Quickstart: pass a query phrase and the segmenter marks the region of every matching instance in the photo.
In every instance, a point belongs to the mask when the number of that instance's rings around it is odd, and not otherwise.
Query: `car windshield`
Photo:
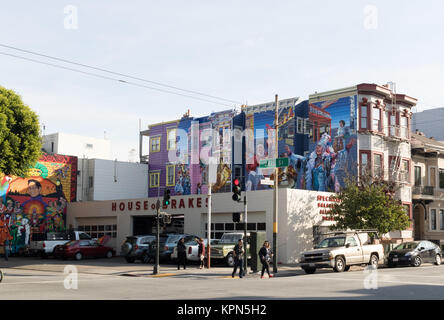
[[[184,237],[180,235],[172,235],[168,237],[167,242],[168,243],[178,244],[176,243],[182,238]]]
[[[67,233],[53,232],[49,232],[51,233],[47,233],[47,240],[69,240],[68,235]]]
[[[410,249],[414,249],[418,246],[418,242],[404,242],[395,247],[394,250],[401,250]]]
[[[345,245],[345,237],[333,237],[331,238],[327,238],[322,241],[317,247],[320,248],[325,248],[340,247]]]
[[[239,239],[242,239],[243,235],[241,234],[224,234],[221,239],[220,238],[219,244],[224,243],[237,243]]]

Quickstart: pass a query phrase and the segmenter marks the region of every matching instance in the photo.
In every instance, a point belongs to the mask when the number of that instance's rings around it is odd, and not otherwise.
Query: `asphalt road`
[[[178,272],[174,265],[162,266],[160,276],[152,276],[152,265],[137,264],[126,264],[121,258],[78,261],[41,260],[33,258],[12,258],[7,264],[0,260],[0,267],[5,276],[0,286],[0,300],[18,299],[156,299],[308,299],[444,299],[444,266],[425,264],[419,268],[407,267],[388,269],[379,269],[374,273],[366,272],[362,267],[353,267],[349,272],[337,273],[330,270],[320,270],[312,275],[307,275],[297,267],[281,266],[278,274],[273,278],[260,279],[259,274],[250,274],[242,279],[231,279],[231,269],[223,267],[200,270],[194,265]],[[67,265],[74,266],[78,272],[77,276],[71,273],[72,269],[65,269]]]

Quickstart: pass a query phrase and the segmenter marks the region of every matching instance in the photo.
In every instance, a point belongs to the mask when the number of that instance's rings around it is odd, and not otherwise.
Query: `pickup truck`
[[[50,255],[54,255],[54,250],[57,245],[63,245],[68,242],[72,240],[92,240],[90,236],[86,233],[81,231],[74,231],[70,232],[52,232],[33,234],[28,251],[34,255],[39,255],[44,258]]]
[[[244,238],[244,232],[234,232],[232,233],[224,233],[221,238],[216,244],[211,244],[211,257],[210,255],[211,260],[215,260],[224,261],[227,266],[232,267],[234,266],[234,262],[233,251],[234,247],[238,242],[238,240]],[[249,244],[247,243],[247,256],[249,260],[251,258],[249,248]],[[248,240],[250,235],[251,234],[247,233],[247,242],[249,242]]]
[[[319,268],[332,268],[336,272],[348,271],[351,265],[360,265],[367,264],[375,267],[384,262],[384,250],[382,244],[371,244],[368,232],[350,231],[344,231],[342,232],[335,232],[321,241],[313,250],[302,252],[300,256],[299,265],[307,274],[313,274]]]

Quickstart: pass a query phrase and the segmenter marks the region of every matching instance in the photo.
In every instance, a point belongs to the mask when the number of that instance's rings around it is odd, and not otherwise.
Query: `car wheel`
[[[370,257],[369,266],[372,266],[375,270],[378,266],[378,264],[379,260],[377,255],[373,254]]]
[[[2,282],[3,278],[3,273],[0,269],[0,282]]]
[[[130,263],[134,263],[136,259],[133,257],[125,257],[126,262]]]
[[[312,268],[308,267],[309,268],[303,268],[303,270],[304,270],[306,274],[314,274],[316,272],[316,268]]]
[[[106,258],[110,259],[111,258],[113,257],[113,252],[112,251],[108,251],[106,254]]]
[[[344,269],[345,272],[350,270],[350,266],[346,266]]]
[[[438,253],[435,258],[435,265],[440,265],[441,263],[441,257]]]
[[[346,265],[345,261],[343,257],[338,257],[335,259],[335,263],[334,270],[336,272],[343,272],[345,270],[346,266]]]
[[[420,257],[421,256],[415,256],[413,260],[412,264],[414,267],[418,267],[421,266],[422,261]]]
[[[79,261],[80,260],[82,260],[83,256],[81,252],[77,252],[75,255],[75,259]]]
[[[234,258],[232,253],[229,253],[226,258],[226,263],[228,267],[234,267]]]

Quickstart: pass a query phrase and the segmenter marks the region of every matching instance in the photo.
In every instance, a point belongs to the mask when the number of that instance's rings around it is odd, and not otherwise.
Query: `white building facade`
[[[91,159],[94,158],[111,160],[111,144],[110,140],[87,137],[65,133],[53,133],[55,134],[43,135],[43,149],[48,153],[52,153],[76,156],[80,159],[83,158],[87,158]]]
[[[78,159],[77,199],[77,201],[88,201],[111,200],[129,199],[142,198],[148,196],[148,165],[144,164],[127,162],[97,159]]]

